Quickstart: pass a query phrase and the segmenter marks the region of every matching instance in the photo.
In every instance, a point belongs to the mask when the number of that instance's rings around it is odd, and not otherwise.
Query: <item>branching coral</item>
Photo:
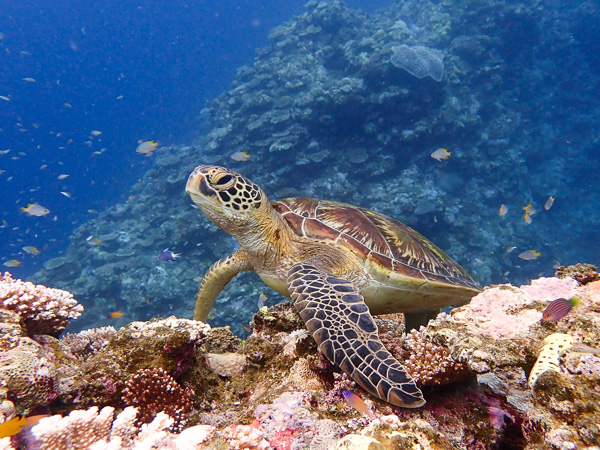
[[[18,313],[29,334],[44,334],[57,335],[66,327],[70,320],[79,317],[83,310],[83,306],[79,305],[70,292],[51,288],[12,278],[10,273],[6,272],[0,278],[0,308],[7,309]]]
[[[165,370],[158,368],[156,369],[143,369],[134,374],[126,383],[126,387],[123,393],[123,399],[128,405],[136,407],[141,411],[139,419],[142,423],[149,423],[157,413],[164,412],[174,419],[173,430],[180,431],[187,421],[193,402],[194,391],[189,388],[183,389]]]
[[[87,410],[77,410],[64,417],[58,415],[42,419],[39,423],[31,429],[32,438],[27,443],[27,448],[37,448],[41,450],[86,449],[106,450],[113,449],[131,449],[170,448],[175,449],[194,448],[212,435],[215,430],[213,426],[201,425],[190,428],[177,436],[172,434],[167,430],[173,425],[173,419],[164,413],[159,413],[150,424],[143,425],[140,430],[136,424],[137,409],[132,407],[125,408],[113,421],[113,407],[105,407],[99,413],[97,407],[93,407]]]
[[[410,351],[410,355],[404,364],[407,371],[419,385],[437,385],[450,383],[465,378],[469,374],[466,364],[455,361],[450,355],[450,351],[446,348],[440,345],[435,344],[428,340],[424,334],[425,329],[422,326],[419,331],[413,329],[406,337],[405,344]]]

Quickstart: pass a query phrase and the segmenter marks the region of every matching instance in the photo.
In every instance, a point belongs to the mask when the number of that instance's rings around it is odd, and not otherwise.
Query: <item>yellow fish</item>
[[[451,151],[450,153],[446,148],[439,148],[433,152],[430,156],[438,161],[444,160],[448,159],[451,155]]]
[[[268,298],[264,293],[265,292],[261,292],[258,299],[258,306],[259,310],[262,306],[264,306]]]
[[[553,205],[555,198],[552,196],[550,196],[547,200],[544,205],[544,209],[547,210],[549,210]]]
[[[523,211],[524,210],[526,214],[531,215],[535,214],[537,212],[535,208],[531,205],[533,204],[528,204],[527,206],[523,207]]]
[[[246,152],[236,152],[230,156],[230,157],[236,161],[241,162],[247,161],[250,159],[251,155]]]
[[[501,216],[505,216],[507,213],[508,209],[505,204],[502,204],[499,209],[499,215]]]
[[[530,214],[526,212],[524,215],[524,220],[527,224],[531,224],[532,220],[531,221],[531,216]]]
[[[534,260],[540,257],[541,255],[542,254],[538,251],[534,250],[526,250],[518,255],[518,257],[524,260]]]
[[[98,238],[93,236],[88,236],[90,237],[86,238],[86,242],[91,246],[97,246],[101,244],[102,242],[103,241]]]
[[[27,208],[23,207],[22,206],[21,211],[29,215],[30,216],[44,216],[50,213],[50,210],[36,203],[32,204],[28,204]]]
[[[26,246],[22,247],[22,249],[29,254],[34,255],[39,255],[40,253],[39,249],[38,249],[34,246]]]
[[[4,266],[9,267],[16,267],[22,264],[22,262],[18,260],[14,259],[10,260],[9,260],[3,263]]]
[[[24,417],[15,416],[15,417],[1,424],[0,425],[0,439],[13,436],[17,434],[21,431],[21,427],[25,426],[26,422]]]
[[[136,152],[143,154],[148,157],[151,157],[158,146],[158,142],[154,141],[145,141],[140,143],[136,149]]]

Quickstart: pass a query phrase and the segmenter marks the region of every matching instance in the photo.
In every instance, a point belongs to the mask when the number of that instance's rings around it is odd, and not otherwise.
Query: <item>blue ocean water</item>
[[[185,142],[201,128],[198,117],[207,100],[229,87],[239,66],[251,63],[255,50],[265,44],[270,29],[302,11],[303,1],[184,1],[166,2],[143,0],[138,2],[57,0],[52,2],[6,0],[0,8],[0,150],[9,152],[0,156],[0,263],[15,259],[23,264],[9,269],[16,275],[25,276],[39,269],[43,261],[59,254],[66,246],[68,236],[76,226],[124,197],[129,188],[153,163],[134,152],[139,140],[157,140],[161,144]],[[46,217],[28,217],[19,210],[31,203],[37,203],[51,210]],[[388,2],[356,2],[353,6],[373,10]],[[22,251],[22,246],[35,246],[42,254],[34,257]],[[69,174],[65,180],[56,179],[60,174]]]
[[[74,229],[129,196],[129,189],[155,162],[135,152],[138,141],[157,140],[161,145],[186,144],[210,129],[200,114],[207,101],[228,90],[239,66],[252,64],[256,49],[267,45],[270,30],[304,11],[303,1],[162,2],[56,1],[2,2],[0,26],[0,264],[9,263],[12,275],[25,278],[42,268],[44,261],[62,254]],[[491,32],[503,64],[515,64],[513,73],[502,80],[486,80],[488,95],[481,98],[481,86],[474,106],[484,127],[497,130],[483,148],[453,149],[447,173],[442,175],[428,155],[415,166],[423,170],[418,179],[435,184],[442,194],[466,199],[475,191],[485,199],[456,215],[479,217],[478,228],[489,227],[488,238],[477,241],[478,252],[460,263],[483,274],[485,282],[523,282],[540,274],[551,275],[555,263],[598,262],[598,173],[600,158],[597,115],[598,87],[597,49],[600,39],[595,2],[581,6],[572,13],[558,0],[549,5],[553,12],[507,14],[496,20],[498,27]],[[528,229],[510,257],[502,253],[511,242],[495,241],[496,229],[523,226],[520,208],[531,202],[535,203],[539,213],[533,219],[545,229],[543,236]],[[468,236],[452,236],[452,222],[430,214],[432,220],[422,221],[419,231],[442,242],[468,240]],[[459,45],[461,36],[456,36],[452,48],[473,67],[489,64],[482,72],[497,70],[484,54],[477,55],[477,49]],[[504,136],[502,126],[547,117],[546,129],[520,127],[521,135]],[[523,67],[522,47],[534,45],[536,59],[553,62],[549,66]],[[348,6],[370,12],[393,5],[392,1],[346,1]],[[514,103],[505,118],[495,105],[506,87],[514,90]],[[459,158],[469,158],[481,166],[480,179],[456,169]],[[35,202],[51,210],[44,217],[29,217],[19,209]],[[517,258],[516,253],[528,249],[540,250],[545,258],[531,263]],[[496,222],[499,205],[511,202],[510,221]],[[539,92],[520,92],[527,78],[539,77]],[[543,202],[551,195],[557,198],[551,214],[542,215]],[[527,104],[517,117],[521,101],[539,96],[539,110]],[[357,113],[358,122],[336,130],[341,135],[369,120]],[[416,17],[403,24],[416,36],[421,30]],[[489,260],[502,260],[493,271],[482,270]],[[536,39],[534,28],[557,39]],[[41,255],[30,255],[22,247],[35,245]],[[552,14],[568,16],[571,22],[552,21]],[[521,140],[536,144],[524,151]],[[519,185],[519,191],[508,192],[507,186]],[[460,141],[451,141],[447,145],[460,146]],[[527,23],[533,16],[540,24]],[[466,127],[457,120],[456,128]]]

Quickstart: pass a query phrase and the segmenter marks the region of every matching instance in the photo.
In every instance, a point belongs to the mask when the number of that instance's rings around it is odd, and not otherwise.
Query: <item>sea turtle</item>
[[[322,353],[369,393],[395,405],[406,407],[421,407],[425,402],[421,392],[399,362],[388,352],[378,338],[377,328],[371,315],[404,312],[408,320],[412,317],[422,318],[422,313],[435,311],[444,306],[465,304],[480,291],[480,286],[466,271],[423,236],[393,218],[356,206],[311,198],[290,198],[271,203],[261,188],[240,174],[226,168],[212,165],[200,165],[188,177],[186,191],[202,212],[217,226],[233,236],[241,244],[238,250],[213,264],[203,278],[196,299],[194,319],[205,321],[219,293],[240,271],[255,271],[272,290],[291,298]]]

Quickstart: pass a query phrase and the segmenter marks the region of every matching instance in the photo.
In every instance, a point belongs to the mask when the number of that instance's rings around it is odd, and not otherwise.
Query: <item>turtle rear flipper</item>
[[[363,299],[358,290],[348,281],[326,273],[307,263],[298,263],[289,270],[287,281],[288,289],[295,306],[318,345],[321,352],[333,363],[339,367],[364,389],[373,395],[395,405],[406,407],[419,407],[425,404],[422,394],[412,379],[400,364],[385,348],[378,338],[377,328]]]

